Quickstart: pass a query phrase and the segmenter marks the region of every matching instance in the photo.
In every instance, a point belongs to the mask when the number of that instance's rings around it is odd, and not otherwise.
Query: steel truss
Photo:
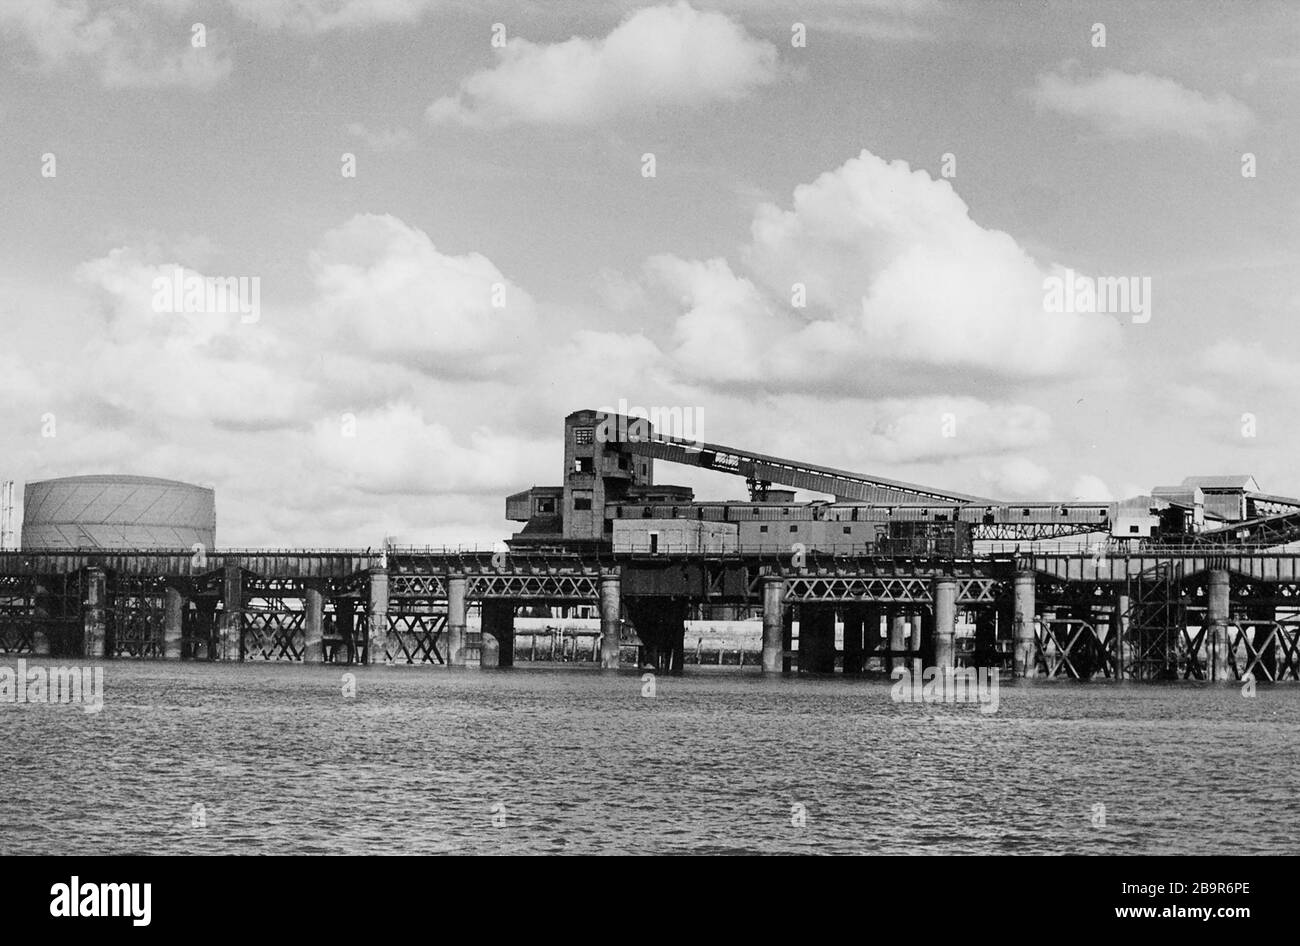
[[[1064,538],[1080,535],[1087,535],[1109,530],[1110,526],[1108,521],[1085,523],[997,523],[991,524],[971,523],[971,541],[1034,541]]]
[[[813,601],[836,602],[841,601],[932,604],[933,600],[933,579],[914,577],[786,577],[784,599],[791,602],[806,602]],[[1001,582],[992,578],[956,578],[958,586],[957,605],[990,604],[996,603]]]
[[[1035,623],[1036,660],[1038,667],[1048,677],[1065,676],[1080,680],[1090,679],[1099,669],[1107,679],[1118,675],[1118,667],[1114,650],[1118,643],[1109,631],[1099,632],[1093,623],[1080,619],[1044,619]]]
[[[1126,583],[1131,603],[1126,615],[1128,626],[1127,638],[1132,650],[1131,658],[1125,658],[1123,662],[1126,673],[1134,679],[1177,678],[1180,662],[1185,664],[1188,673],[1196,673],[1196,663],[1180,659],[1179,639],[1187,639],[1186,607],[1181,595],[1181,563],[1162,562]]]
[[[84,572],[73,572],[54,576],[12,575],[0,578],[0,653],[19,655],[35,653],[38,637],[47,642],[51,656],[79,655],[83,634],[82,604],[85,594]]]
[[[386,662],[414,664],[424,663],[443,664],[447,661],[439,646],[447,624],[447,616],[445,610],[441,613],[426,613],[422,611],[401,611],[395,612],[390,610],[387,617],[388,625],[384,646]]]
[[[166,598],[166,588],[164,579],[117,575],[108,577],[106,589],[108,603],[105,610],[106,632],[105,652],[108,657],[128,658],[158,658],[163,657]]]
[[[471,576],[468,580],[468,596],[473,599],[494,598],[506,598],[520,600],[534,599],[561,602],[589,603],[598,602],[598,574],[566,574],[548,575],[503,573]]]
[[[1240,620],[1229,625],[1229,640],[1228,663],[1237,680],[1251,679],[1272,682],[1287,680],[1300,680],[1300,621],[1252,620]]]

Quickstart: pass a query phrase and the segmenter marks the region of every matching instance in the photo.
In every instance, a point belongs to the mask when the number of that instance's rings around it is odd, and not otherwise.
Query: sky
[[[682,2],[387,0],[3,0],[0,4],[0,478],[19,482],[98,472],[162,476],[215,487],[221,547],[368,547],[389,536],[411,544],[490,545],[519,527],[503,520],[506,494],[561,481],[563,416],[576,409],[631,405],[688,411],[702,440],[999,499],[1120,499],[1200,473],[1253,473],[1265,491],[1298,495],[1300,269],[1300,6],[1286,2],[1043,3],[844,0]],[[1120,278],[1145,291],[1120,313],[1051,305],[1048,286]],[[212,311],[219,296],[188,305],[158,292],[174,278],[255,282],[256,311]],[[743,480],[660,464],[656,480],[693,486],[701,499],[744,499]]]

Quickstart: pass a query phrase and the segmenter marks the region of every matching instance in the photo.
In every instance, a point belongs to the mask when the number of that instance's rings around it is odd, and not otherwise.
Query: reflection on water
[[[751,672],[693,670],[682,678],[659,677],[654,698],[644,698],[638,673],[603,674],[590,668],[473,671],[355,667],[356,697],[342,697],[344,667],[105,663],[104,712],[92,715],[70,706],[0,704],[0,853],[343,853],[530,852],[1120,853],[1295,852],[1300,834],[1300,687],[1260,687],[1254,700],[1224,685],[1002,684],[998,713],[981,715],[977,706],[891,702],[889,680],[766,680]]]

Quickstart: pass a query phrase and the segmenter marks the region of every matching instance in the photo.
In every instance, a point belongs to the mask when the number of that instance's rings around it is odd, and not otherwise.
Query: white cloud
[[[1233,139],[1243,134],[1255,123],[1255,115],[1248,106],[1223,92],[1211,97],[1183,86],[1174,80],[1145,73],[1131,74],[1111,69],[1091,80],[1060,73],[1043,74],[1030,94],[1041,107],[1091,122],[1103,134],[1119,138],[1130,138],[1166,134],[1205,140]]]
[[[85,360],[75,380],[84,396],[146,419],[170,418],[201,419],[214,424],[247,429],[289,426],[315,398],[312,381],[280,367],[292,359],[292,347],[264,322],[242,322],[240,312],[159,312],[154,309],[154,279],[170,280],[178,266],[185,277],[203,275],[174,263],[148,264],[134,248],[122,247],[79,267],[78,276],[101,298],[104,321],[86,337]]]
[[[430,121],[453,121],[480,127],[497,127],[515,123],[578,125],[592,123],[624,113],[641,114],[657,106],[700,107],[713,102],[737,100],[778,78],[776,46],[749,34],[741,25],[719,13],[697,11],[682,1],[674,5],[651,7],[633,13],[603,39],[572,38],[561,43],[541,44],[517,37],[508,39],[495,66],[462,79],[457,94],[438,99],[426,111]]]
[[[461,438],[443,423],[427,420],[419,409],[400,401],[376,410],[356,413],[352,436],[344,436],[339,418],[321,419],[312,429],[312,450],[321,462],[317,469],[328,478],[368,493],[482,493],[503,502],[505,496],[527,482],[530,458],[537,446],[513,435],[474,428]]]
[[[259,322],[243,324],[236,315],[154,313],[152,280],[172,272],[175,246],[123,246],[79,267],[79,285],[98,305],[72,319],[86,339],[45,382],[58,396],[24,408],[35,420],[46,407],[60,415],[57,441],[15,437],[12,452],[34,476],[97,471],[142,472],[212,483],[222,495],[222,543],[372,543],[388,531],[422,542],[480,541],[506,534],[501,501],[510,491],[558,480],[560,419],[570,410],[618,402],[697,410],[707,438],[838,467],[993,495],[1012,490],[1037,495],[1041,469],[998,459],[1039,448],[1051,439],[1050,418],[1036,408],[974,394],[928,394],[904,373],[886,398],[851,383],[879,368],[857,340],[836,389],[818,386],[823,367],[798,345],[801,328],[762,279],[738,276],[724,260],[701,262],[660,256],[647,262],[647,306],[667,290],[683,316],[665,346],[643,332],[592,331],[583,320],[558,320],[481,253],[443,253],[424,232],[392,216],[357,215],[324,234],[307,261],[316,291],[295,310],[276,308],[274,287],[268,285]],[[783,397],[753,386],[749,357],[768,360],[788,386]],[[699,475],[703,496],[740,495],[744,484]],[[741,364],[736,384],[709,374],[713,367]],[[778,215],[768,253],[792,239]],[[492,307],[492,286],[505,287],[507,307]],[[204,271],[220,273],[221,252],[212,249]],[[665,470],[663,477],[694,482],[691,471]],[[956,437],[943,436],[946,412],[954,415]],[[850,330],[858,321],[857,306],[845,305]],[[355,419],[355,437],[344,434],[344,414]],[[890,255],[876,257],[876,272],[889,269]],[[712,336],[706,313],[726,328]],[[131,443],[130,463],[123,468],[123,441]],[[732,340],[762,342],[747,351]],[[825,264],[831,253],[807,257]]]
[[[475,252],[457,256],[440,253],[426,234],[389,215],[359,215],[326,234],[311,260],[320,299],[316,311],[320,327],[359,342],[366,350],[380,356],[477,374],[501,369],[501,361],[528,351],[527,341],[534,319],[534,303],[529,294],[506,278],[489,259]]]
[[[989,484],[988,495],[1003,499],[1038,499],[1048,495],[1051,473],[1040,464],[1023,457],[1014,456],[992,465],[983,471],[984,480]]]
[[[1201,370],[1213,375],[1232,380],[1238,389],[1264,387],[1285,390],[1293,390],[1300,385],[1291,359],[1276,348],[1269,348],[1258,342],[1246,342],[1229,338],[1219,340],[1203,350],[1199,356]]]
[[[1001,453],[1041,445],[1051,437],[1051,418],[1039,409],[1024,405],[991,404],[977,398],[932,396],[879,402],[873,409],[892,420],[873,429],[872,455],[891,463],[926,461]]]
[[[210,87],[228,78],[233,66],[216,33],[208,33],[206,47],[193,47],[190,21],[176,18],[190,9],[187,0],[170,4],[151,4],[149,9],[94,4],[75,0],[10,0],[0,5],[0,34],[21,39],[34,51],[42,67],[56,70],[79,60],[92,63],[104,85],[111,88]]]
[[[991,379],[1019,381],[1070,376],[1118,349],[1119,327],[1109,315],[1044,312],[1042,281],[1051,268],[1038,265],[1008,234],[979,226],[950,185],[900,161],[886,162],[867,152],[796,190],[791,210],[764,203],[754,217],[751,241],[741,254],[753,278],[736,274],[726,260],[690,261],[670,256],[654,257],[647,265],[647,282],[662,291],[665,306],[676,313],[673,357],[680,370],[699,382],[817,390],[854,390],[863,396],[912,391],[930,384],[943,390],[985,388]],[[794,285],[806,288],[806,308],[793,306]]]
[[[1110,489],[1102,479],[1096,475],[1084,473],[1076,478],[1070,490],[1070,499],[1074,501],[1096,502],[1113,502],[1114,497]]]
[[[413,332],[405,343],[441,349],[442,341],[407,321],[428,301],[450,320],[482,316],[478,295],[488,280],[502,278],[494,264],[475,253],[456,258],[436,253],[426,235],[390,217],[357,217],[324,236],[316,261],[321,291],[300,310],[284,312],[266,304],[257,323],[241,323],[239,314],[154,312],[154,279],[172,275],[174,251],[150,244],[122,246],[77,268],[75,311],[59,306],[79,335],[55,365],[27,371],[0,352],[0,389],[25,419],[3,441],[8,454],[30,478],[91,472],[135,472],[209,483],[220,490],[222,544],[368,544],[395,530],[428,542],[488,541],[504,534],[502,498],[509,492],[557,476],[544,447],[518,432],[538,428],[513,419],[539,406],[557,429],[564,412],[573,408],[566,375],[548,385],[546,365],[524,362],[522,374],[467,381],[408,370],[403,366],[402,337],[389,332]],[[461,370],[466,344],[497,344],[511,356],[536,349],[527,335],[469,339],[455,332],[450,371]],[[349,346],[340,344],[339,332],[374,313],[364,299],[372,293],[369,305],[396,310]],[[57,437],[40,437],[43,412],[57,416]],[[343,436],[343,414],[355,417],[355,437]],[[522,307],[532,305],[525,293],[507,282]],[[33,312],[20,287],[7,286]]]

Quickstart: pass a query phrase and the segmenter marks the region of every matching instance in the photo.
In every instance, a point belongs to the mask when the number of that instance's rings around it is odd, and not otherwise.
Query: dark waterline
[[[1300,845],[1300,687],[1259,687],[1255,699],[1243,698],[1239,684],[1002,684],[998,713],[982,714],[975,705],[895,704],[888,680],[763,679],[753,671],[690,669],[685,677],[658,677],[655,698],[645,698],[637,671],[610,674],[571,666],[491,671],[355,667],[356,697],[342,696],[344,667],[112,662],[105,668],[105,709],[93,715],[73,706],[0,704],[0,854],[164,853],[779,853],[1295,853]],[[199,804],[207,827],[191,826]]]

